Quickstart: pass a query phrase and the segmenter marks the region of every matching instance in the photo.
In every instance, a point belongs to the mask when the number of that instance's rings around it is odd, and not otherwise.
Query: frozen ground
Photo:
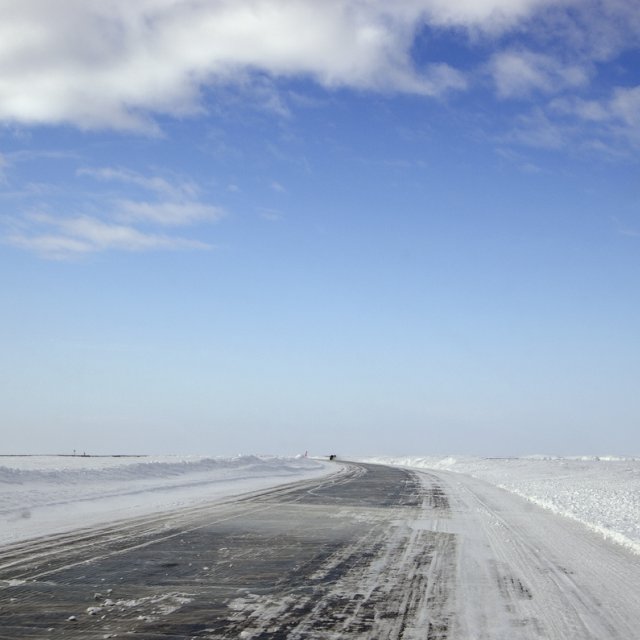
[[[507,490],[551,511],[578,521],[606,537],[622,544],[640,554],[640,458],[600,457],[556,458],[539,456],[524,458],[494,459],[467,457],[418,457],[412,456],[398,457],[380,456],[359,459],[366,461],[423,469],[444,470],[467,474]]]
[[[173,456],[151,457],[15,456],[0,456],[0,545],[31,538],[202,503],[329,473],[336,467],[325,462],[304,458],[241,456],[232,458],[182,457]]]

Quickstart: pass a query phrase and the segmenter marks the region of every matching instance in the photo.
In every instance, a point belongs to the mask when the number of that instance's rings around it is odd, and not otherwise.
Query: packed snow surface
[[[608,456],[598,457],[577,457],[571,458],[536,456],[524,458],[501,459],[451,456],[447,457],[398,457],[380,456],[360,460],[423,469],[444,470],[467,474],[498,486],[556,513],[578,521],[608,538],[616,541],[640,554],[640,459]]]
[[[304,457],[291,458],[258,456],[240,456],[228,458],[162,456],[156,457],[23,456],[0,456],[0,545],[34,537],[206,502],[329,473],[335,469],[334,465]]]

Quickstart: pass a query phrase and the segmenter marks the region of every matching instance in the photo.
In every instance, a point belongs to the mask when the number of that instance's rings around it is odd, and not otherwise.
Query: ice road
[[[569,519],[561,518],[481,480],[444,471],[426,472],[350,462],[332,476],[301,481],[229,500],[15,544],[0,548],[0,639],[30,638],[251,639],[457,639],[634,640],[640,634],[640,564],[637,556]]]

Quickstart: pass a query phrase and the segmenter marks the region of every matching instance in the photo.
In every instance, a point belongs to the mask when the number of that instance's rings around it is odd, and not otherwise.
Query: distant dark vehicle
[[[336,454],[330,454],[329,459],[331,461],[335,460],[337,458]]]

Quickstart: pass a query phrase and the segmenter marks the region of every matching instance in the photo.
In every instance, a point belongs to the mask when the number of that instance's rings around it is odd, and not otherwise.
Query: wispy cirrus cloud
[[[100,195],[99,212],[55,215],[47,212],[49,206],[9,217],[8,229],[3,242],[22,249],[32,251],[45,258],[60,259],[108,251],[134,251],[209,249],[212,245],[199,239],[184,237],[175,233],[176,228],[196,228],[219,221],[226,214],[221,208],[192,197],[201,192],[193,181],[175,180],[145,174],[124,168],[103,167],[95,169],[82,168],[75,172],[78,177],[88,177],[104,182],[117,182],[139,188],[155,198],[137,199]],[[79,209],[96,209],[95,202],[90,208],[86,201]]]
[[[222,208],[198,200],[201,190],[194,181],[176,177],[172,180],[156,175],[147,175],[123,167],[101,167],[99,168],[80,168],[76,175],[89,177],[104,182],[117,182],[135,186],[156,196],[155,201],[118,198],[114,201],[113,216],[121,221],[150,223],[162,226],[184,226],[202,222],[216,222],[226,214]]]
[[[10,234],[6,237],[6,242],[16,247],[34,252],[46,258],[63,259],[85,254],[114,250],[138,252],[152,250],[211,249],[209,244],[195,240],[143,231],[134,227],[103,220],[89,216],[62,217],[40,214],[28,216],[22,223],[23,231]]]
[[[598,99],[567,95],[554,98],[547,103],[521,114],[515,118],[510,133],[504,138],[510,141],[532,147],[550,149],[571,149],[575,151],[595,153],[613,158],[627,158],[635,154],[640,147],[640,86],[613,88],[609,95]]]
[[[505,137],[505,141],[542,149],[558,150],[567,146],[575,132],[575,126],[569,127],[565,124],[556,122],[548,116],[543,108],[536,108],[527,113],[521,114],[516,118],[511,130]]]
[[[599,124],[606,124],[618,127],[624,127],[627,134],[633,132],[640,135],[640,85],[628,87],[615,87],[609,96],[599,99],[570,98],[554,101],[551,106],[557,113],[574,115],[584,121]]]
[[[30,234],[15,233],[6,237],[5,242],[18,248],[29,251],[50,259],[66,259],[96,250],[91,244],[78,238],[74,238],[67,235],[44,229],[42,233]]]
[[[115,215],[120,219],[132,222],[143,222],[156,224],[162,226],[184,226],[204,222],[216,222],[226,215],[223,209],[215,206],[193,201],[185,202],[152,202],[124,200],[119,202]]]
[[[157,175],[145,175],[133,170],[120,167],[82,167],[76,171],[76,175],[89,177],[104,182],[115,182],[133,185],[145,190],[153,192],[161,196],[168,197],[175,199],[194,198],[199,195],[199,189],[193,181],[178,179],[171,180]]]
[[[500,98],[524,98],[530,96],[533,92],[550,93],[558,92],[568,88],[572,89],[586,85],[589,80],[589,72],[585,67],[575,64],[562,63],[551,56],[530,51],[516,50],[507,50],[495,54],[490,63],[490,72],[495,83],[497,93]]]
[[[275,180],[270,183],[270,189],[278,193],[286,193],[286,189],[282,184]]]

